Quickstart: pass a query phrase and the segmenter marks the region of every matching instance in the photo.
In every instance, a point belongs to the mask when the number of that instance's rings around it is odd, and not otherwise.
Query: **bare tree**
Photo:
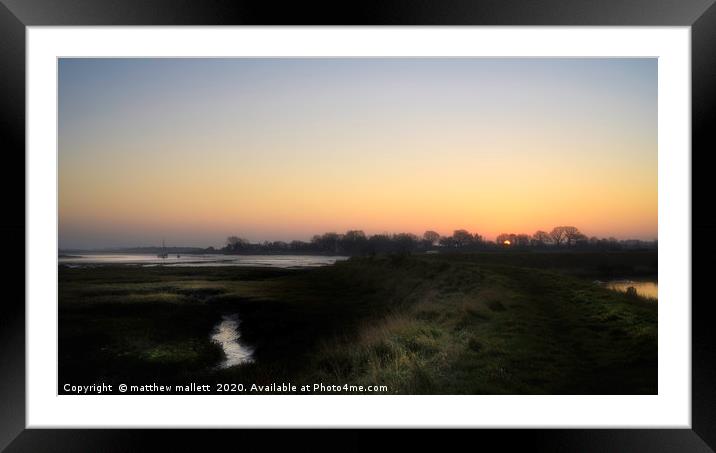
[[[452,237],[455,243],[458,247],[462,247],[470,245],[474,242],[474,236],[466,230],[462,229],[458,230],[455,230]]]
[[[576,238],[575,240],[575,244],[581,246],[588,246],[590,242],[588,236],[580,233]]]
[[[504,233],[496,236],[496,243],[499,245],[517,247],[524,247],[529,245],[530,241],[529,235],[525,234]]]
[[[452,248],[457,247],[457,244],[452,236],[442,236],[439,240],[439,244],[444,247],[448,248]]]
[[[365,233],[361,230],[349,230],[343,235],[343,239],[345,240],[352,241],[359,241],[367,239]]]
[[[532,237],[532,241],[538,246],[543,246],[549,244],[551,240],[551,236],[546,232],[541,230],[539,230],[534,233]]]
[[[563,226],[564,235],[565,239],[567,245],[575,245],[578,239],[584,236],[579,230],[579,229],[573,226]]]
[[[235,236],[231,236],[227,238],[227,248],[231,251],[237,251],[243,249],[249,245],[249,241],[245,239]]]
[[[550,233],[550,236],[552,241],[555,246],[560,246],[565,240],[565,231],[563,226],[557,226],[559,227],[554,227]]]
[[[423,237],[424,241],[425,241],[431,245],[435,245],[440,238],[440,234],[436,232],[431,230],[427,230],[423,235]]]
[[[349,230],[344,234],[340,240],[340,245],[347,253],[352,254],[358,254],[362,253],[365,248],[367,244],[367,238],[365,234],[362,230]]]
[[[579,229],[573,226],[559,226],[554,228],[550,233],[551,238],[554,244],[558,246],[562,244],[571,245],[575,245],[578,240],[583,240],[584,236],[579,230]]]
[[[416,235],[409,233],[400,233],[395,235],[394,235],[392,239],[395,245],[397,252],[402,253],[409,253],[414,250],[419,239]]]
[[[314,235],[310,242],[323,251],[334,253],[338,253],[339,245],[342,236],[337,233],[333,232],[329,232],[322,235]]]

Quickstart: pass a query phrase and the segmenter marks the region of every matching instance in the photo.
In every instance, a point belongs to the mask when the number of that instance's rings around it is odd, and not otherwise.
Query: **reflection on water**
[[[155,266],[159,265],[183,267],[212,266],[240,266],[289,268],[312,267],[331,265],[338,261],[347,259],[347,257],[337,256],[289,255],[234,255],[212,254],[188,254],[179,256],[171,255],[167,258],[159,258],[155,255],[141,254],[84,254],[82,255],[68,255],[59,257],[59,263],[72,267],[78,267],[108,264],[128,264],[148,266]]]
[[[629,287],[633,287],[640,296],[652,299],[658,299],[658,283],[655,281],[642,281],[620,280],[606,282],[606,287],[615,290],[626,293]]]
[[[240,343],[240,334],[238,329],[240,321],[237,315],[227,315],[222,317],[222,321],[216,326],[211,336],[212,340],[220,344],[226,356],[225,360],[219,364],[219,368],[226,368],[246,363],[253,363],[253,349],[246,346]]]

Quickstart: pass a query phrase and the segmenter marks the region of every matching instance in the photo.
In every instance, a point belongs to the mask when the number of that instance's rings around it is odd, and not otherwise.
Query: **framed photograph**
[[[379,8],[323,15],[309,9],[273,11],[245,3],[115,5],[5,1],[0,11],[3,104],[7,166],[6,194],[24,184],[24,202],[8,196],[13,213],[6,222],[9,246],[10,256],[25,254],[24,267],[10,261],[7,283],[20,291],[3,302],[0,446],[12,451],[134,450],[138,435],[190,445],[188,436],[145,428],[481,428],[477,435],[498,437],[501,429],[518,429],[511,442],[569,450],[714,451],[716,394],[709,303],[695,294],[693,257],[710,256],[716,224],[711,213],[693,209],[709,188],[693,185],[714,140],[706,119],[714,107],[716,9],[709,0],[678,3],[618,2],[460,2],[438,6],[383,3]],[[355,449],[369,442],[355,434]]]

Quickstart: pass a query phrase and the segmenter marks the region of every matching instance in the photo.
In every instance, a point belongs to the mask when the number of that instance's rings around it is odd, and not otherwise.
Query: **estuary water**
[[[658,281],[644,281],[622,280],[614,280],[606,282],[605,286],[610,289],[622,292],[626,292],[629,287],[634,287],[638,295],[651,299],[658,300]]]
[[[296,268],[315,267],[331,265],[338,261],[345,260],[349,257],[341,256],[297,255],[235,255],[213,254],[188,254],[170,255],[166,258],[160,258],[155,255],[141,254],[74,254],[59,256],[59,263],[72,267],[93,266],[107,264],[121,264],[151,266],[174,266],[178,267],[221,266],[265,267],[288,268]]]
[[[222,348],[226,357],[224,361],[219,364],[219,368],[226,368],[246,363],[253,363],[253,349],[245,345],[241,341],[241,337],[239,329],[240,321],[238,315],[227,315],[223,316],[221,321],[215,327],[211,337],[212,341],[218,343]]]

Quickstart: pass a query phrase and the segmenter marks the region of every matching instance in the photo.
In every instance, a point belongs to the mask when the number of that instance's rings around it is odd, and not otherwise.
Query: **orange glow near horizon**
[[[421,59],[423,67],[401,68],[368,59],[359,78],[354,72],[361,62],[350,62],[353,73],[337,63],[307,61],[302,65],[261,67],[262,78],[247,79],[253,65],[175,68],[185,63],[125,63],[131,66],[67,63],[60,64],[59,216],[61,248],[155,244],[165,237],[170,245],[218,246],[231,234],[254,241],[308,239],[314,234],[361,229],[368,234],[435,231],[445,235],[462,228],[492,240],[501,233],[532,233],[559,225],[575,225],[588,236],[651,239],[657,238],[657,187],[656,92],[639,84],[655,84],[656,66],[638,61],[634,70],[626,61],[589,62],[592,73],[577,64],[536,62],[530,79],[494,60],[484,66],[457,62],[447,71],[438,62]],[[95,73],[112,78],[116,92],[104,92],[104,85],[91,85]],[[323,86],[310,78],[315,65],[329,65],[314,69],[326,79]],[[182,79],[187,71],[207,85]],[[463,72],[482,78],[475,84]]]

